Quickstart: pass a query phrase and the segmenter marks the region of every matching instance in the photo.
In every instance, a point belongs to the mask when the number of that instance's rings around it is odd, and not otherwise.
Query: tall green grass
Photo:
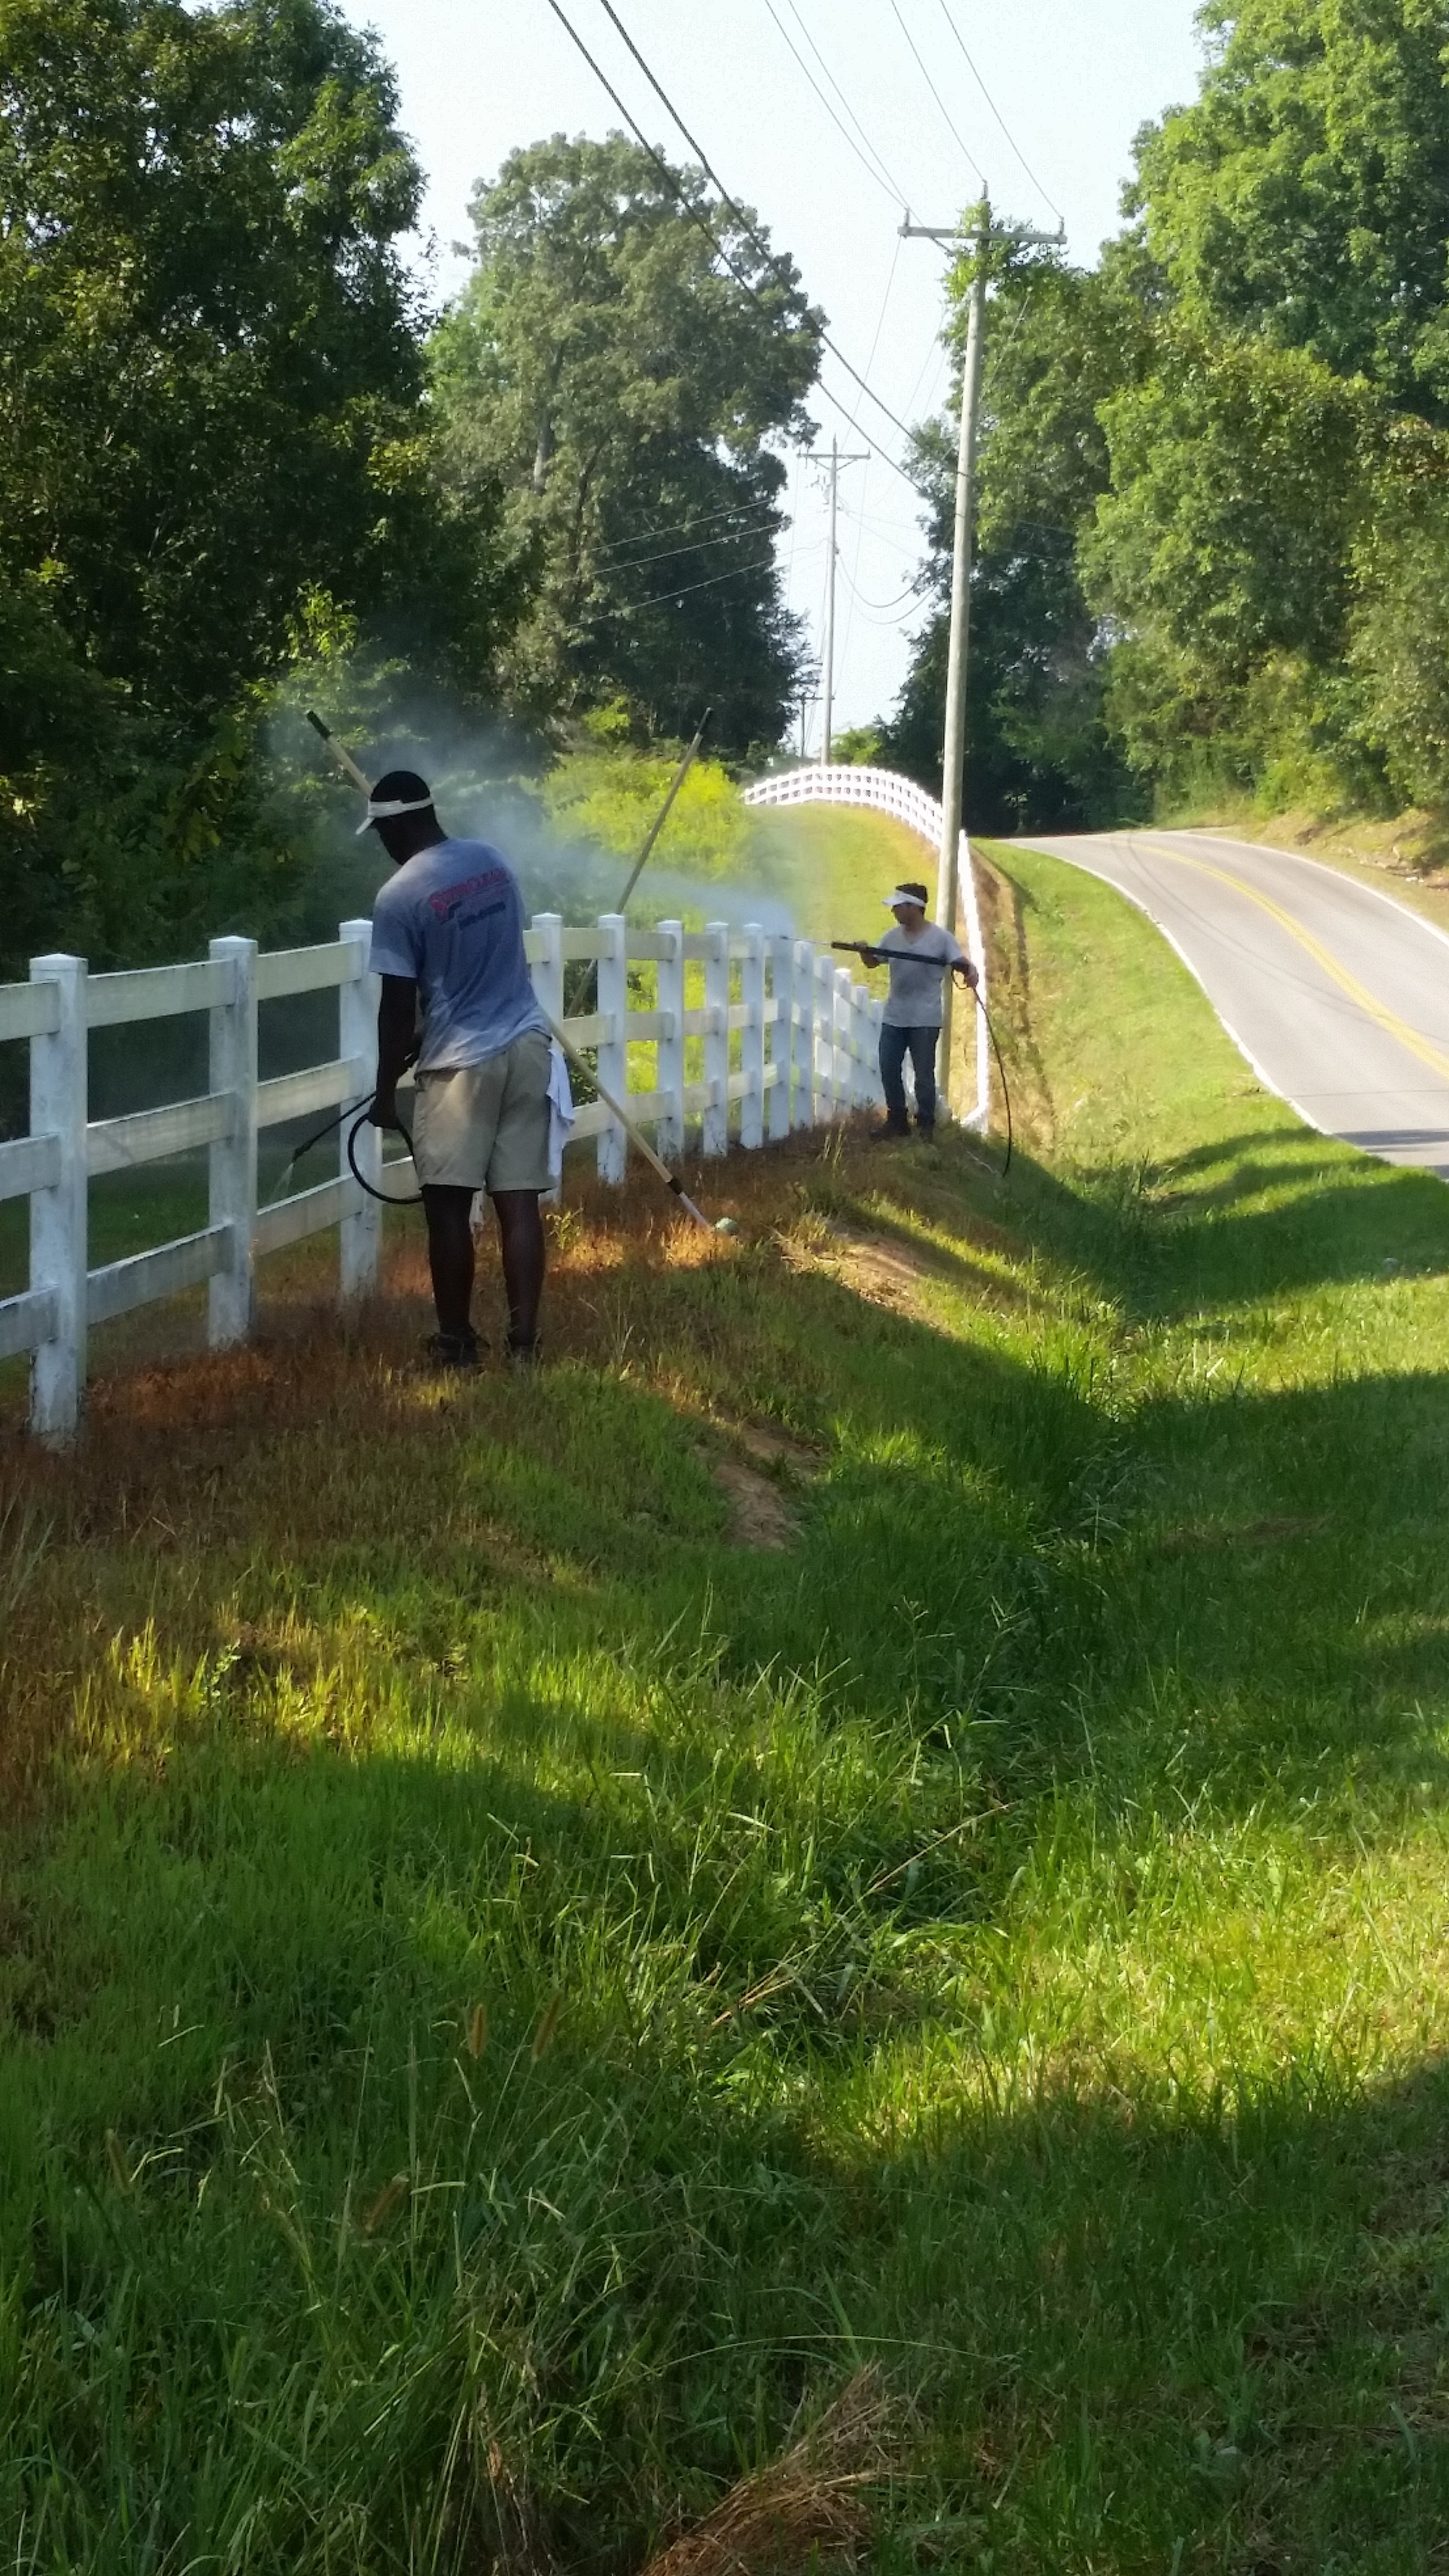
[[[1005,1189],[969,1148],[801,1148],[708,1177],[742,1218],[738,1248],[662,1245],[644,1201],[563,1231],[545,1377],[438,1390],[404,1365],[405,1309],[381,1310],[352,1345],[283,1318],[258,1352],[101,1389],[90,1449],[69,1469],[6,1458],[0,1568],[6,1707],[35,1756],[4,1846],[0,2032],[0,2564],[33,2570],[633,2570],[871,2358],[914,2405],[914,2429],[876,2495],[877,2569],[1429,2571],[1449,2526],[1445,2359],[1446,1375],[1444,1192],[1312,1137],[1264,1094],[1139,917],[1091,879],[1010,853],[999,987],[1029,1137]],[[732,1515],[744,1471],[774,1493],[788,1545],[746,1547]]]

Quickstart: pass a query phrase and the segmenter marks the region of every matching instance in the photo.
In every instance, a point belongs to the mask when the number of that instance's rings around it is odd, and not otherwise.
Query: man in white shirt
[[[904,1065],[909,1055],[914,1077],[917,1133],[928,1140],[934,1133],[937,1102],[936,1060],[943,1014],[943,980],[948,971],[968,988],[975,988],[978,972],[950,932],[927,920],[927,890],[923,882],[901,882],[885,901],[895,923],[872,952],[872,961],[889,965],[890,985],[883,1012],[878,1061],[886,1103],[886,1121],[877,1133],[882,1139],[907,1135],[909,1128],[904,1082]]]

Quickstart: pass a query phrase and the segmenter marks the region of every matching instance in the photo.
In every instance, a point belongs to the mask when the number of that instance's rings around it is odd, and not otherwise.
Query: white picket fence
[[[943,809],[917,785],[893,772],[866,766],[825,764],[800,767],[771,776],[746,789],[743,801],[751,807],[790,806],[814,802],[871,807],[901,821],[938,855],[943,831]],[[991,1055],[987,1018],[987,962],[968,835],[962,830],[959,843],[959,885],[967,951],[978,969],[980,1009],[974,1007],[976,1092],[974,1106],[963,1115],[960,1123],[984,1128],[989,1120]],[[859,935],[870,936],[868,926]]]
[[[0,1199],[30,1199],[29,1287],[0,1301],[0,1359],[31,1354],[31,1428],[44,1439],[63,1442],[75,1432],[84,1393],[88,1328],[206,1283],[210,1342],[220,1348],[244,1339],[252,1325],[256,1260],[330,1226],[339,1227],[342,1294],[366,1294],[378,1280],[381,1210],[350,1175],[342,1127],[337,1177],[268,1205],[258,1205],[258,1137],[264,1130],[369,1097],[375,1079],[377,982],[367,971],[370,923],[349,919],[331,944],[264,954],[247,938],[216,939],[205,961],[91,976],[83,958],[57,953],[32,960],[29,982],[0,986],[0,1040],[29,1042],[30,1134],[0,1144]],[[748,925],[738,934],[719,921],[692,936],[675,920],[638,930],[612,914],[583,929],[537,914],[525,938],[538,999],[580,1049],[596,1050],[599,1077],[670,1157],[682,1150],[687,1120],[699,1118],[705,1155],[724,1155],[734,1129],[746,1149],[880,1102],[877,1050],[881,1005],[825,950]],[[88,1032],[200,1012],[209,1018],[209,1086],[204,1096],[101,1121],[88,1116]],[[88,1180],[205,1148],[209,1160],[208,1223],[199,1231],[93,1270],[88,1259]],[[263,1003],[335,988],[339,998],[337,1055],[274,1080],[258,1080],[258,1012]],[[573,1138],[595,1138],[599,1173],[615,1184],[624,1178],[627,1138],[614,1116],[598,1101],[581,1108]],[[564,1020],[564,967],[587,959],[598,968],[594,1011]],[[654,1088],[629,1094],[629,1048],[654,1048]],[[380,1178],[382,1137],[366,1128],[358,1139],[359,1166],[375,1183]],[[630,1009],[630,967],[652,970],[653,1008]],[[701,1041],[702,1079],[686,1080],[686,1043]],[[686,1008],[686,968],[704,998]]]

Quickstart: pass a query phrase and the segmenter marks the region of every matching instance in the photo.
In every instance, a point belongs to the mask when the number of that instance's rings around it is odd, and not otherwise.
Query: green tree
[[[435,671],[478,684],[511,593],[494,502],[481,484],[459,496],[439,480],[424,393],[421,318],[397,246],[416,214],[420,174],[395,125],[395,86],[376,49],[328,0],[230,0],[199,10],[168,0],[0,0],[0,585],[11,594],[0,628],[0,865],[11,889],[0,940],[59,936],[104,955],[209,919],[202,879],[226,880],[258,929],[287,870],[257,814],[260,681],[285,666],[307,629],[358,612]],[[241,859],[251,831],[262,835],[250,880]]]
[[[1433,595],[1449,581],[1444,516],[1401,480],[1449,408],[1449,97],[1444,0],[1252,0],[1203,12],[1211,48],[1198,99],[1143,135],[1129,207],[1141,252],[1163,279],[1149,370],[1105,407],[1112,484],[1081,550],[1088,595],[1118,630],[1108,709],[1135,767],[1171,795],[1230,780],[1270,803],[1378,800],[1387,774],[1426,779],[1409,737],[1428,703],[1411,664],[1434,635]]]
[[[353,598],[367,582],[369,556],[387,548],[383,488],[407,469],[396,449],[413,428],[421,373],[416,320],[395,242],[416,216],[420,174],[394,127],[394,88],[373,47],[322,0],[238,0],[201,12],[168,0],[0,0],[0,481],[9,564],[46,571],[62,617],[93,660],[158,706],[222,699],[281,647],[300,592],[310,586]]]
[[[801,638],[782,605],[774,555],[785,469],[769,444],[809,434],[802,404],[818,368],[821,317],[805,300],[792,262],[770,254],[753,216],[743,228],[691,169],[664,176],[640,147],[616,135],[602,143],[558,137],[515,154],[474,200],[478,269],[436,338],[433,376],[461,489],[500,476],[508,488],[510,534],[539,568],[534,608],[509,651],[508,678],[520,701],[546,714],[626,699],[645,733],[688,735],[705,701],[716,707],[715,740],[733,749],[779,738],[798,684]],[[731,275],[680,199],[702,217],[750,287]]]
[[[1215,767],[1247,785],[1276,764],[1298,792],[1329,792],[1335,742],[1348,761],[1347,705],[1333,679],[1342,662],[1352,593],[1351,558],[1375,426],[1375,409],[1362,380],[1345,381],[1308,352],[1243,338],[1211,348],[1177,331],[1163,337],[1152,376],[1101,407],[1113,477],[1080,548],[1088,594],[1119,631],[1110,684],[1110,712],[1133,766],[1180,792]]]
[[[1131,264],[1118,256],[1098,275],[1071,268],[1054,252],[1017,256],[1003,246],[988,310],[988,350],[983,388],[967,710],[966,811],[973,829],[1000,830],[1070,826],[1115,816],[1134,796],[1105,724],[1106,638],[1077,576],[1077,541],[1108,481],[1108,449],[1099,406],[1141,362],[1147,324]],[[950,414],[921,433],[918,451],[931,508],[925,594],[933,602],[885,740],[885,757],[939,792],[944,719],[955,454],[955,423]],[[953,281],[952,334],[960,348],[971,264],[963,263]]]
[[[1229,333],[1305,350],[1338,375],[1366,377],[1393,405],[1443,418],[1449,410],[1449,330],[1445,330],[1446,243],[1449,239],[1449,126],[1445,79],[1449,10],[1438,0],[1213,0],[1200,17],[1212,48],[1198,99],[1143,135],[1132,208],[1143,216],[1146,241],[1170,283],[1183,325],[1207,341]]]
[[[1416,421],[1400,420],[1385,443],[1371,508],[1366,513],[1354,555],[1355,596],[1350,623],[1348,657],[1360,735],[1369,751],[1380,756],[1394,801],[1442,809],[1449,806],[1449,437]]]

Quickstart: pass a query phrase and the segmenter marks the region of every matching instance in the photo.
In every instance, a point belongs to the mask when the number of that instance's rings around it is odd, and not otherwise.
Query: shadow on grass
[[[1202,1788],[1223,1813],[1278,1795],[1385,1792],[1389,1807],[1431,1771],[1449,1685],[1449,1587],[1441,1541],[1449,1497],[1449,1376],[1367,1374],[1304,1390],[1244,1391],[1228,1369],[1172,1395],[1122,1398],[1088,1333],[1042,1324],[1028,1364],[994,1336],[962,1341],[905,1312],[883,1312],[822,1271],[788,1275],[765,1246],[726,1263],[622,1286],[621,1364],[562,1363],[526,1392],[490,1381],[449,1391],[410,1377],[400,1317],[384,1309],[343,1340],[314,1323],[258,1349],[112,1389],[78,1466],[34,1464],[24,1478],[61,1540],[36,1616],[81,1580],[89,1626],[108,1636],[134,1614],[138,1550],[155,1568],[148,1587],[175,1651],[202,1657],[248,1626],[369,1620],[426,1687],[439,1657],[480,1653],[489,1616],[517,1596],[527,1600],[539,1651],[705,1654],[733,1681],[810,1688],[826,1709],[945,1742],[978,1717],[994,1719],[993,1786],[1013,1806],[1082,1771],[1090,1707],[1093,1790],[1129,1798]],[[754,1409],[817,1447],[824,1472],[789,1492],[798,1543],[773,1556],[724,1545],[731,1505],[714,1478],[743,1383]],[[630,1373],[629,1332],[648,1334],[652,1385]],[[610,1274],[572,1290],[597,1326]],[[186,1387],[194,1415],[178,1428],[174,1390]]]
[[[1345,1170],[1345,1149],[1327,1149],[1297,1132],[1280,1139],[1248,1138],[1161,1165],[1088,1171],[1075,1187],[1027,1160],[1017,1181],[1019,1220],[1038,1247],[1087,1268],[1130,1320],[1167,1320],[1202,1307],[1240,1308],[1267,1297],[1377,1278],[1389,1267],[1440,1274],[1449,1268],[1449,1189],[1430,1175],[1386,1167]]]
[[[0,2486],[0,2527],[28,2565],[158,2571],[184,2559],[240,2568],[503,2568],[630,2576],[656,2540],[784,2442],[794,2408],[876,2356],[919,2410],[907,2477],[883,2494],[879,2568],[1207,2568],[1415,2575],[1435,2565],[1449,2503],[1442,2365],[1449,2081],[1437,2066],[1402,2084],[1362,2088],[1331,2050],[1216,2099],[1119,2073],[1111,2085],[1002,2059],[959,2010],[862,2018],[818,1946],[821,1922],[892,1843],[886,1809],[863,1817],[847,1776],[800,1796],[801,1745],[741,1736],[722,1698],[682,1740],[665,1697],[652,1727],[592,1720],[580,1742],[597,1779],[565,1794],[467,1737],[467,1708],[434,1712],[432,1745],[409,1755],[323,1743],[278,1762],[237,1760],[236,1718],[177,1739],[164,1774],[107,1791],[86,1828],[86,1880],[46,1933],[72,2005],[90,1942],[87,2006],[26,2041],[0,2126],[7,2209],[0,2245],[18,2358]],[[717,1932],[733,1918],[736,1956],[820,1989],[810,2011],[722,2013]],[[551,1711],[514,1702],[503,1740],[548,1765]],[[274,1673],[268,1720],[285,1746],[287,1697]]]
[[[7,1875],[1,2247],[16,2330],[2,2534],[18,2565],[162,2571],[209,2556],[228,2569],[635,2569],[653,2536],[783,2439],[793,2403],[880,2351],[925,2410],[919,2477],[889,2499],[879,2567],[1428,2570],[1449,2510],[1442,2394],[1444,2077],[1369,2092],[1328,2045],[1220,2100],[1118,2057],[1073,2083],[1073,2056],[1006,2047],[958,1973],[965,1930],[1006,1936],[1024,1873],[1062,1847],[1111,1950],[1095,1864],[1224,1820],[1312,1819],[1317,1846],[1362,1851],[1443,1779],[1449,1382],[1429,1373],[1226,1395],[1218,1382],[1128,1402],[1086,1326],[1044,1322],[1027,1361],[994,1329],[964,1343],[757,1246],[692,1269],[588,1270],[555,1283],[555,1347],[580,1353],[534,1384],[437,1387],[408,1373],[409,1313],[382,1306],[344,1338],[310,1320],[248,1352],[102,1388],[85,1452],[25,1472],[57,1539],[17,1629],[87,1712],[47,1833]],[[746,1410],[790,1429],[822,1463],[791,1495],[799,1543],[776,1556],[730,1548],[714,1465]],[[1080,1262],[1097,1213],[1033,1172],[1000,1221]],[[1280,1211],[1215,1216],[1295,1269]],[[1389,1178],[1368,1203],[1416,1215],[1421,1182]],[[1120,1243],[1096,1274],[1133,1283],[1139,1252]]]

